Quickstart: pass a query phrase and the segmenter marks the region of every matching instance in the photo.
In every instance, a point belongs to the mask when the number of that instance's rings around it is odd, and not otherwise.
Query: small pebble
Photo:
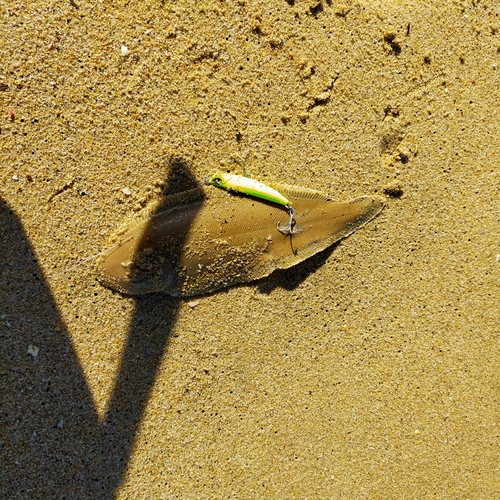
[[[33,356],[33,357],[37,357],[39,352],[39,348],[30,344],[28,347],[28,348],[27,352]]]
[[[330,98],[330,91],[326,91],[321,93],[314,98],[316,102],[321,103],[323,103],[327,102]]]
[[[188,302],[188,306],[193,309],[194,308],[199,305],[199,301],[195,300],[197,301],[192,301]]]
[[[122,191],[125,196],[129,196],[131,195],[131,191],[128,187],[124,187]]]
[[[129,55],[129,51],[127,47],[124,45],[122,45],[121,48],[121,55],[125,57],[125,56]]]
[[[384,187],[384,192],[389,196],[394,198],[398,198],[402,196],[403,194],[403,189],[402,185],[399,180],[394,180],[390,182]]]
[[[17,181],[19,180],[17,176],[18,175],[13,175],[12,178],[12,180]]]

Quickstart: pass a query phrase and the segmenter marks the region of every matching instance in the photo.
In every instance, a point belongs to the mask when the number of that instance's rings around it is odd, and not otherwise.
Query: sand
[[[500,366],[500,222],[500,9],[497,2],[256,1],[30,2],[2,1],[0,45],[0,168],[1,498],[335,499],[468,498],[492,499],[500,497]],[[287,271],[279,271],[262,280],[193,299],[181,300],[158,294],[133,299],[102,287],[96,279],[93,256],[103,250],[114,230],[160,196],[189,189],[215,168],[239,170],[241,157],[254,178],[320,189],[340,201],[371,193],[387,197],[383,214],[341,243]]]

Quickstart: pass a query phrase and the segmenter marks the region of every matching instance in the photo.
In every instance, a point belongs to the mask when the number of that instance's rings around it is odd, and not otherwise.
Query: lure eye
[[[212,183],[218,186],[219,186],[223,183],[222,182],[221,178],[216,177],[212,179]]]

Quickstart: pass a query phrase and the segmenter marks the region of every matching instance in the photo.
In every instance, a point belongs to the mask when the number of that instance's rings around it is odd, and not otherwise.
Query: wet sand
[[[499,496],[500,214],[500,8],[493,2],[343,2],[205,2],[196,4],[147,1],[115,4],[71,0],[67,2],[3,2],[0,69],[0,286],[2,476],[0,498],[311,498],[495,498]],[[341,201],[372,193],[386,196],[386,207],[377,218],[342,242],[293,268],[245,285],[184,301],[160,294],[131,299],[99,285],[91,257],[105,249],[112,232],[161,196],[192,188],[214,168],[239,169],[242,156],[251,175],[265,182],[282,182],[318,189]]]

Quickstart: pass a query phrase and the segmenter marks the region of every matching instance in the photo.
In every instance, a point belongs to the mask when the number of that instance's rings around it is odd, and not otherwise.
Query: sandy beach
[[[500,495],[500,5],[489,1],[214,1],[196,2],[159,0],[107,2],[75,0],[56,2],[3,0],[0,42],[0,213],[1,499],[426,499],[499,499]],[[344,240],[290,269],[277,271],[265,278],[185,300],[158,293],[131,298],[100,285],[94,263],[120,225],[138,218],[150,204],[198,185],[214,168],[241,172],[242,158],[249,174],[266,183],[278,182],[317,189],[342,202],[364,195],[384,196],[385,208],[375,219]]]

